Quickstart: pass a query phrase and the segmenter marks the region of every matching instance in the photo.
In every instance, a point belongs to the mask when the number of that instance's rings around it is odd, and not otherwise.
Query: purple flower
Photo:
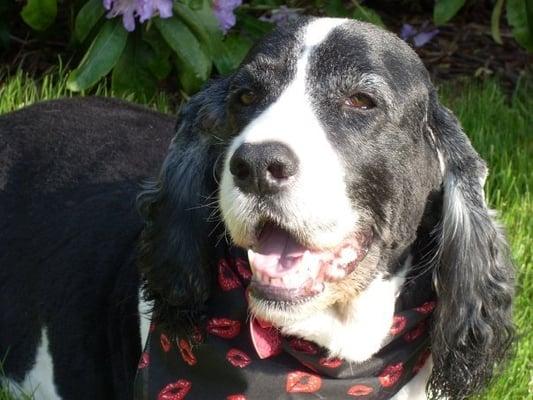
[[[407,41],[411,40],[414,46],[418,48],[423,46],[433,39],[433,37],[439,33],[439,29],[427,30],[428,24],[427,22],[424,22],[418,30],[410,24],[404,24],[401,29],[400,36],[403,40]]]
[[[225,33],[232,27],[236,24],[236,17],[234,13],[234,9],[238,7],[242,4],[242,0],[214,0],[213,5],[213,11],[215,15],[218,20],[220,29]]]
[[[141,24],[156,15],[158,15],[162,18],[167,18],[172,16],[172,0],[103,0],[103,5],[105,9],[109,10],[107,17],[112,18],[122,14],[123,24],[126,30],[132,32],[135,28],[135,18],[138,17]]]

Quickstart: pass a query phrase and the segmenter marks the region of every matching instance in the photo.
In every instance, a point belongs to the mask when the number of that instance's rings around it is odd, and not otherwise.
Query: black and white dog
[[[376,381],[386,388],[401,382],[393,391],[380,393],[378,398],[421,399],[428,397],[459,399],[483,389],[507,355],[513,336],[511,313],[514,277],[506,243],[485,203],[482,189],[488,171],[452,114],[440,104],[423,64],[411,49],[397,37],[369,24],[339,19],[303,19],[271,34],[255,47],[234,74],[211,82],[182,109],[176,129],[169,117],[111,99],[62,100],[38,104],[0,118],[0,354],[3,358],[4,384],[34,389],[37,399],[80,399],[131,398],[138,359],[149,331],[147,314],[173,336],[186,335],[207,318],[217,287],[215,248],[228,241],[247,251],[252,277],[246,294],[251,318],[266,323],[282,336],[306,340],[326,351],[329,358],[356,369],[378,356]],[[406,332],[405,341],[421,333],[418,325],[408,332],[398,314],[408,308],[427,315],[427,346],[432,354],[406,380],[398,381],[403,369],[384,374],[387,344],[405,342],[390,339],[391,333]],[[312,380],[291,386],[283,396],[270,393],[266,398],[344,398],[318,394],[320,371],[314,370]],[[182,389],[159,398],[215,399],[182,382]],[[138,197],[139,218],[134,206],[137,184],[143,177],[154,175],[162,161],[161,173]],[[344,392],[348,398],[377,394],[376,386],[352,385]],[[206,386],[224,385],[207,371],[194,377]],[[187,364],[192,365],[199,345],[179,348]],[[251,383],[239,398],[255,399]],[[162,155],[175,132],[165,160]]]

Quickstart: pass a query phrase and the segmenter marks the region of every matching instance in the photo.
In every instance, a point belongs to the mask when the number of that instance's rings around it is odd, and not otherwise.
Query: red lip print
[[[308,373],[301,371],[295,371],[290,373],[289,373],[287,377],[286,390],[289,393],[312,393],[317,392],[320,388],[322,383],[321,378],[316,375]]]
[[[154,331],[155,331],[156,326],[155,323],[151,322],[153,323],[150,323],[149,327],[149,331],[150,333]]]
[[[226,339],[231,339],[236,337],[240,333],[241,325],[240,321],[223,318],[213,318],[208,321],[206,329],[208,333]]]
[[[356,397],[361,396],[365,396],[373,392],[374,390],[373,388],[365,385],[358,384],[351,387],[349,389],[347,393],[348,395]]]
[[[418,323],[412,330],[406,333],[405,333],[403,337],[405,341],[410,342],[411,342],[417,339],[424,333],[426,328],[425,323],[425,321],[421,321],[423,322]]]
[[[431,353],[430,350],[426,349],[425,351],[421,353],[413,368],[413,373],[415,374],[419,372],[425,364]]]
[[[327,368],[337,368],[341,366],[343,362],[341,359],[337,358],[320,358],[319,363],[321,365]]]
[[[144,351],[141,355],[138,365],[138,369],[142,369],[148,366],[150,362],[150,357],[149,353],[145,352]]]
[[[166,352],[170,351],[171,347],[171,344],[169,339],[166,334],[162,333],[161,332],[160,338],[160,342],[162,349]]]
[[[249,327],[251,339],[257,354],[258,354],[259,358],[263,359],[280,354],[282,350],[281,336],[278,330],[272,326],[268,327],[261,321],[255,318],[251,318]]]
[[[403,363],[399,363],[387,366],[381,373],[378,378],[380,383],[383,387],[390,387],[397,383],[401,377],[403,373]]]
[[[221,289],[225,291],[229,291],[237,288],[241,286],[239,279],[230,267],[228,263],[225,259],[221,259],[218,264],[218,281]]]
[[[300,338],[294,338],[290,340],[289,344],[295,351],[302,352],[307,354],[314,355],[318,353],[318,349],[316,345],[315,344]]]
[[[423,314],[427,314],[431,313],[434,309],[436,305],[436,302],[434,301],[429,301],[424,303],[420,306],[415,308],[416,311]]]
[[[159,392],[158,396],[158,400],[180,400],[184,399],[192,387],[192,384],[189,380],[181,379],[173,383],[167,385]]]
[[[244,395],[240,394],[234,394],[236,395],[231,395],[227,396],[226,400],[246,400],[246,397]]]
[[[183,339],[179,339],[178,345],[181,355],[183,359],[188,365],[192,366],[196,364],[197,360],[193,353],[189,342]]]
[[[243,368],[247,366],[251,363],[251,359],[247,354],[240,350],[233,348],[228,351],[226,358],[230,364],[232,364],[234,367]]]
[[[241,258],[236,258],[235,263],[237,270],[238,274],[240,275],[242,279],[246,281],[250,281],[252,276],[252,274],[249,265],[247,261]]]
[[[405,327],[407,322],[407,318],[404,316],[399,315],[395,315],[393,318],[393,322],[391,327],[390,330],[390,334],[393,335],[397,335],[404,330]]]

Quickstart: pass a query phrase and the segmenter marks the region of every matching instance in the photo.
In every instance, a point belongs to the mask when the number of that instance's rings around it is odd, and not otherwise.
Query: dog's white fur
[[[303,50],[297,64],[296,76],[275,102],[249,124],[233,141],[226,156],[225,170],[222,176],[220,192],[220,203],[223,216],[232,237],[237,243],[244,245],[251,234],[252,223],[245,224],[242,217],[249,200],[235,187],[229,168],[229,161],[236,150],[242,143],[259,143],[267,141],[281,142],[291,149],[298,158],[300,166],[298,176],[288,198],[279,200],[284,215],[291,216],[291,223],[299,227],[298,231],[305,231],[311,239],[316,247],[333,247],[345,238],[357,226],[358,218],[349,200],[344,179],[344,168],[316,116],[309,101],[305,86],[309,57],[314,47],[325,39],[330,31],[345,21],[336,19],[318,19],[307,27],[303,40]]]
[[[5,388],[16,398],[22,398],[31,394],[35,400],[60,400],[61,398],[57,392],[54,380],[54,372],[53,359],[50,351],[47,330],[44,326],[41,331],[41,337],[34,363],[32,369],[27,373],[23,382],[19,384],[10,379],[2,379],[0,383]]]
[[[220,203],[225,222],[233,238],[238,244],[245,245],[251,235],[251,223],[241,216],[247,207],[248,199],[235,187],[229,168],[229,159],[242,143],[281,142],[292,150],[300,162],[300,172],[283,207],[285,213],[292,216],[291,223],[304,224],[312,242],[325,247],[336,246],[357,227],[359,217],[350,202],[344,181],[344,168],[314,112],[305,88],[309,57],[314,47],[324,41],[334,28],[342,24],[344,20],[332,19],[318,19],[307,25],[303,39],[303,50],[297,62],[296,76],[275,102],[256,118],[233,140],[226,157],[220,192]],[[377,276],[371,284],[348,305],[348,311],[339,312],[333,307],[314,313],[309,313],[303,319],[300,313],[295,320],[287,313],[264,309],[268,321],[274,321],[284,334],[298,336],[312,341],[330,350],[331,355],[357,362],[367,360],[380,349],[392,325],[395,301],[400,292],[405,279],[401,273],[394,277]],[[422,369],[394,398],[399,399],[426,399],[425,386],[433,365],[428,361]],[[409,267],[410,257],[404,266],[403,272]]]

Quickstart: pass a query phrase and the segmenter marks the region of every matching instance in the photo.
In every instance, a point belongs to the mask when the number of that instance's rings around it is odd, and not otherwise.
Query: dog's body
[[[356,364],[365,361],[381,349],[393,326],[396,301],[419,274],[432,273],[438,302],[433,315],[430,339],[432,356],[410,382],[392,392],[399,399],[425,398],[428,380],[432,395],[460,398],[481,389],[492,375],[494,364],[505,356],[512,334],[510,315],[513,276],[504,240],[491,221],[483,199],[484,166],[450,112],[440,105],[419,58],[397,38],[370,25],[331,19],[309,19],[278,30],[256,47],[235,74],[212,82],[185,107],[179,119],[176,135],[158,178],[139,196],[138,205],[146,225],[135,214],[133,203],[136,181],[154,174],[174,129],[170,118],[120,103],[95,100],[45,103],[0,118],[0,211],[9,218],[2,222],[0,263],[1,301],[0,352],[8,354],[4,367],[10,379],[23,383],[34,364],[55,367],[41,388],[64,398],[128,398],[147,324],[139,324],[139,309],[153,309],[153,319],[173,333],[188,334],[191,321],[201,321],[215,280],[213,249],[226,228],[236,245],[248,250],[253,277],[248,298],[251,315],[275,326],[282,334],[307,339],[325,348],[330,355]],[[140,280],[135,262],[138,256],[148,308],[138,296]]]

